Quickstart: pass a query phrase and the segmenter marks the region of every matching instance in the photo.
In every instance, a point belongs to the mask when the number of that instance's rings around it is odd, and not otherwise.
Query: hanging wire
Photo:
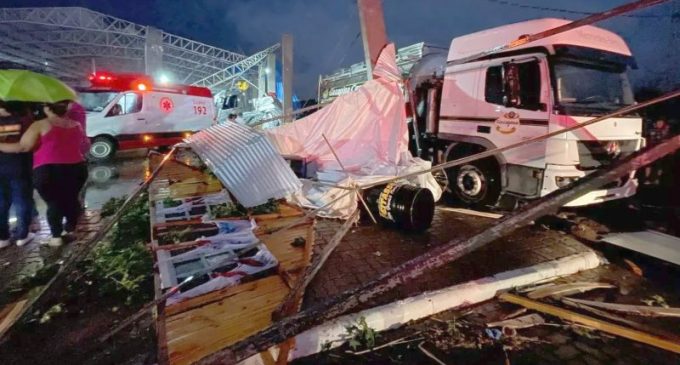
[[[512,1],[502,0],[485,0],[489,2],[508,6],[512,6],[527,9],[560,13],[567,14],[586,15],[590,15],[597,14],[597,12],[590,12],[559,8],[549,7],[534,5],[525,4]],[[630,14],[626,15],[620,15],[624,17],[645,19],[646,18],[656,19],[663,18],[670,18],[679,15],[675,14],[662,15],[648,14]]]

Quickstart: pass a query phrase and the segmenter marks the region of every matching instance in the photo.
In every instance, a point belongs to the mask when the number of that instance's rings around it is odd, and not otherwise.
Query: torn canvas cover
[[[405,110],[405,101],[400,73],[396,63],[394,43],[384,48],[374,68],[374,78],[368,81],[355,91],[338,97],[329,105],[311,115],[284,126],[266,130],[265,134],[282,155],[298,156],[317,163],[318,169],[317,177],[321,181],[343,186],[360,185],[370,183],[429,168],[431,163],[412,156],[408,149],[408,129]],[[343,189],[325,187],[306,182],[298,193],[293,194],[291,201],[307,207],[319,207],[346,193]],[[328,217],[348,217],[356,207],[356,195],[350,194],[319,214]],[[408,182],[430,189],[437,201],[441,195],[441,189],[429,172]]]

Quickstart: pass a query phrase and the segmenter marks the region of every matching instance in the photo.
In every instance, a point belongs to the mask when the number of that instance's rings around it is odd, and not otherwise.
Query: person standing
[[[86,135],[87,132],[87,120],[86,111],[82,105],[76,101],[72,101],[69,105],[65,118],[69,119],[78,123],[79,123]],[[81,142],[80,146],[82,154],[86,157],[89,152],[91,146],[90,139],[85,137]],[[85,201],[85,189],[81,187],[81,191],[79,193],[79,200],[82,207],[84,207]],[[80,209],[84,211],[84,208]]]
[[[32,124],[18,143],[0,143],[0,151],[7,153],[21,153],[35,150],[33,157],[33,184],[47,205],[47,220],[53,237],[46,243],[54,247],[61,246],[63,242],[62,235],[74,232],[82,209],[79,199],[79,193],[87,179],[87,168],[84,155],[81,149],[82,143],[87,138],[81,124],[65,117],[69,108],[70,101],[63,101],[43,106],[43,111],[47,117]]]
[[[22,246],[32,241],[34,236],[29,230],[31,224],[33,203],[33,188],[31,184],[31,153],[9,154],[0,152],[0,249],[10,245],[9,216],[10,209],[13,205],[17,216],[17,221],[15,235],[17,246]],[[13,140],[18,140],[22,134],[28,127],[30,120],[16,111],[10,112],[6,103],[0,101],[0,141]]]
[[[660,117],[654,121],[651,127],[647,132],[647,136],[646,140],[648,146],[653,146],[657,145],[666,139],[670,137],[670,127],[665,117]],[[667,170],[670,159],[669,157],[665,157],[656,161],[646,168],[645,173],[645,183],[658,185],[666,170]]]

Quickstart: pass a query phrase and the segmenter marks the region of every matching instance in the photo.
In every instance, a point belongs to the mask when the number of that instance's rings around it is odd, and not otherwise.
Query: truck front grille
[[[638,140],[612,140],[608,141],[577,141],[579,157],[579,163],[578,168],[586,171],[608,166],[613,162],[629,155],[636,151],[638,144]]]

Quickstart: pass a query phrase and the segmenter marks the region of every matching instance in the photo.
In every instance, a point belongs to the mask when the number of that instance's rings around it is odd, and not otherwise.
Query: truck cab
[[[416,129],[430,156],[449,161],[484,151],[506,146],[578,124],[635,103],[626,71],[635,63],[627,44],[618,35],[597,27],[585,26],[503,52],[468,62],[458,62],[467,57],[520,38],[568,23],[560,19],[538,19],[491,29],[453,39],[444,64],[436,75],[414,87],[413,95],[424,111],[416,117]],[[623,115],[545,140],[506,151],[495,156],[446,170],[449,188],[463,204],[473,206],[494,206],[503,198],[515,201],[537,198],[564,187],[588,174],[638,150],[644,145],[641,117],[635,115]],[[637,182],[633,174],[566,204],[570,206],[580,206],[628,197],[636,194]]]
[[[281,125],[282,121],[274,118],[283,116],[283,107],[280,101],[277,99],[275,94],[252,98],[247,98],[243,92],[227,94],[218,113],[217,119],[219,123],[224,123],[230,114],[238,115],[237,122],[247,125],[257,125],[262,120],[274,119],[258,126],[264,129],[276,127]]]
[[[80,100],[87,113],[87,121],[86,132],[92,143],[89,154],[91,160],[99,161],[110,159],[119,150],[161,147],[173,145],[190,135],[212,125],[215,117],[214,103],[210,90],[206,88],[182,85],[155,85],[150,78],[143,75],[129,74],[120,75],[100,73],[89,77],[92,84],[89,88],[78,89]]]

